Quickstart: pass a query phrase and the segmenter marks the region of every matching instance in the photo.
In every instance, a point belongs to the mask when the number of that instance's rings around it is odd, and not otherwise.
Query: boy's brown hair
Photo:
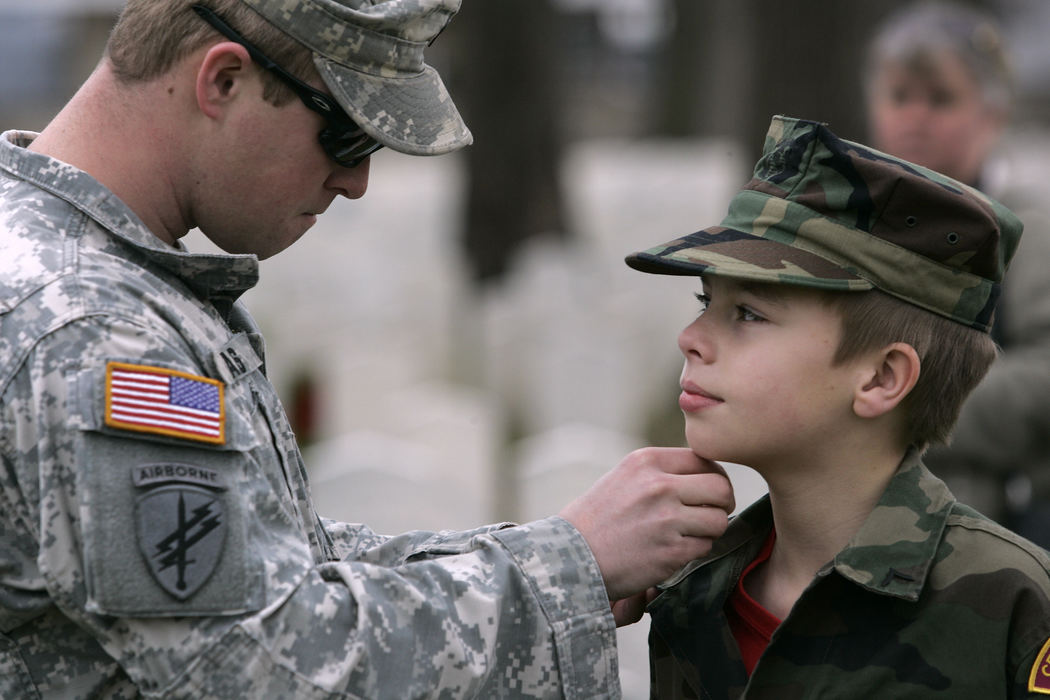
[[[842,322],[842,337],[833,360],[836,365],[850,361],[864,353],[897,342],[905,343],[914,348],[920,360],[920,374],[916,384],[901,403],[905,421],[902,440],[923,450],[932,444],[947,444],[964,401],[988,371],[997,354],[996,345],[989,335],[932,313],[877,290],[864,292],[823,294],[828,305],[840,314]]]
[[[239,0],[128,0],[109,38],[106,54],[118,79],[125,83],[148,81],[164,75],[181,59],[220,36],[190,8],[195,4],[202,4],[215,12],[270,58],[290,72],[306,81],[317,75],[312,53],[308,48],[280,30]],[[263,98],[277,106],[284,105],[296,96],[286,85],[268,71],[262,70],[261,75],[264,87]]]

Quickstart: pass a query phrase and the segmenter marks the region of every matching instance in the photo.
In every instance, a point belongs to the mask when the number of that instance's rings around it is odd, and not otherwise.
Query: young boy
[[[709,556],[692,563],[671,579],[650,606],[653,698],[911,698],[992,699],[1050,695],[1050,559],[1046,552],[959,503],[919,459],[929,443],[945,442],[963,401],[994,359],[996,347],[988,335],[999,286],[1023,227],[1002,205],[947,177],[837,137],[822,124],[775,116],[753,178],[733,200],[723,223],[627,258],[628,265],[645,272],[702,276],[701,315],[678,336],[685,362],[680,399],[689,446],[702,457],[748,464],[766,479],[770,493],[735,519]]]

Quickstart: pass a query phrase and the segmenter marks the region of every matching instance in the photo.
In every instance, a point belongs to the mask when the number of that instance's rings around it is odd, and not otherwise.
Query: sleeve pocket
[[[238,411],[228,412],[228,441],[218,446],[121,431],[107,427],[98,412],[96,392],[81,391],[79,428],[75,443],[75,470],[88,611],[98,614],[135,617],[232,615],[259,610],[265,602],[264,562],[248,543],[250,504],[239,488],[250,468],[251,428],[240,424]]]

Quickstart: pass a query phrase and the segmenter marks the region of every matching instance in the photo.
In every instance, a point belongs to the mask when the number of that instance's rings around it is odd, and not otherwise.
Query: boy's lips
[[[679,397],[679,404],[681,409],[685,412],[694,412],[723,403],[723,399],[708,392],[691,382],[683,382],[681,385],[682,391]]]

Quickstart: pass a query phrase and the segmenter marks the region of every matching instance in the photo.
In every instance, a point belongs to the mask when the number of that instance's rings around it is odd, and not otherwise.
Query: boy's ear
[[[212,46],[204,55],[196,74],[196,100],[201,112],[213,119],[220,117],[228,103],[241,92],[247,70],[251,63],[250,56],[244,47],[234,42],[222,42]]]
[[[921,362],[915,349],[909,344],[898,342],[887,346],[879,351],[872,364],[867,366],[871,369],[855,392],[853,407],[855,414],[863,418],[873,418],[887,413],[894,409],[914,387],[919,377]]]

